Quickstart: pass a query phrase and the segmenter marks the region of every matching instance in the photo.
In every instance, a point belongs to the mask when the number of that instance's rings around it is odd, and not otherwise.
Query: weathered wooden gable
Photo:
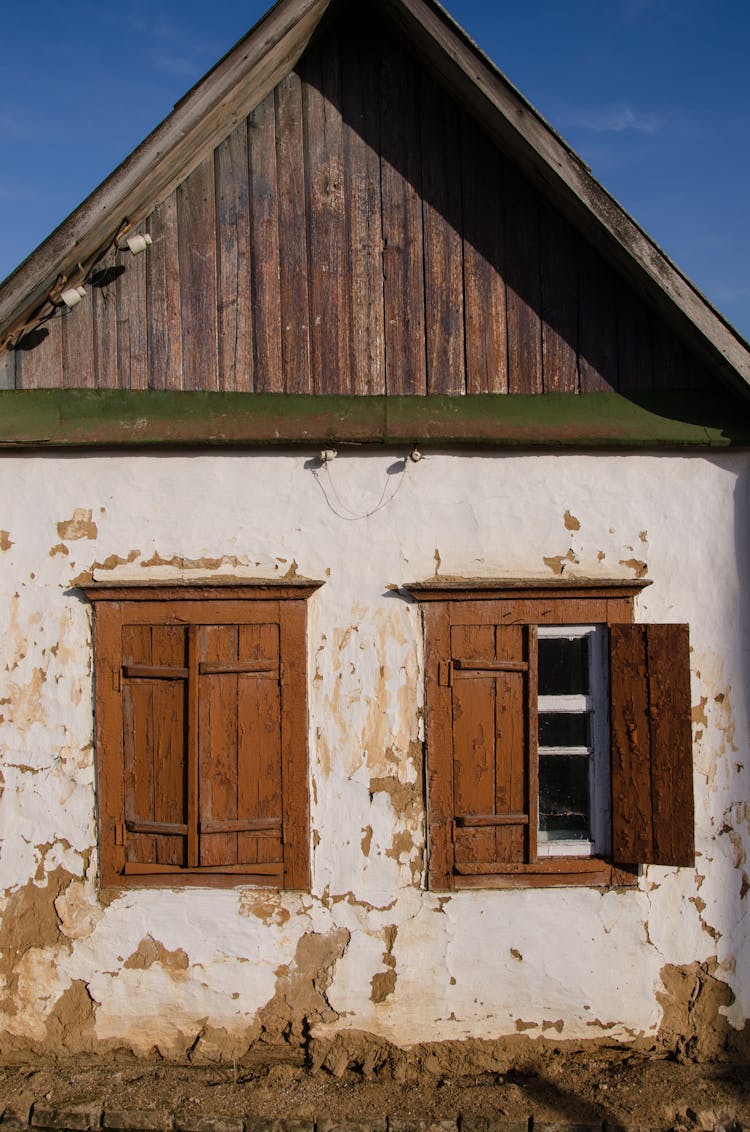
[[[137,227],[154,241],[146,255],[115,252],[96,266],[85,301],[29,332],[5,358],[3,385],[9,388],[73,388],[363,394],[443,394],[641,391],[708,387],[705,366],[481,131],[474,121],[391,32],[376,24],[366,33],[342,20],[318,35],[291,73]]]

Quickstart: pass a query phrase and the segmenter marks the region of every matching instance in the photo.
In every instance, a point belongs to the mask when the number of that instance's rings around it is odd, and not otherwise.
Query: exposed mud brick
[[[61,1130],[68,1132],[86,1132],[90,1130],[100,1128],[102,1116],[102,1108],[101,1104],[61,1108],[42,1106],[35,1104],[32,1109],[31,1124],[34,1128]]]
[[[389,1132],[456,1132],[457,1124],[456,1120],[405,1119],[389,1118],[388,1123]]]
[[[245,1121],[245,1132],[314,1132],[314,1124],[313,1120],[297,1119],[280,1119],[253,1117],[248,1117]]]
[[[103,1128],[120,1130],[120,1132],[171,1132],[173,1125],[173,1117],[171,1113],[161,1109],[153,1110],[106,1110],[103,1117]]]
[[[595,1123],[582,1123],[540,1122],[534,1121],[533,1126],[534,1132],[602,1132],[603,1126],[601,1122]]]
[[[529,1132],[529,1120],[506,1120],[483,1117],[462,1117],[460,1121],[461,1132]]]
[[[3,1113],[0,1119],[0,1132],[26,1132],[30,1121],[30,1107],[23,1110],[19,1109],[6,1109]]]
[[[185,1113],[176,1113],[174,1121],[174,1128],[179,1132],[244,1132],[244,1122],[242,1118],[204,1115]]]
[[[338,1121],[330,1119],[316,1119],[316,1132],[386,1132],[387,1120],[385,1116],[383,1118],[370,1121]]]

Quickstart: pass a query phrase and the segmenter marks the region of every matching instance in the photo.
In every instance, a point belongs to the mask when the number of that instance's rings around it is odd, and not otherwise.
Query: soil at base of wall
[[[698,1063],[619,1049],[578,1052],[552,1047],[495,1067],[467,1066],[458,1060],[431,1067],[423,1062],[416,1071],[361,1065],[355,1069],[335,1063],[301,1065],[269,1055],[235,1064],[203,1065],[136,1059],[127,1056],[27,1059],[22,1063],[0,1062],[0,1111],[27,1111],[33,1103],[47,1108],[95,1104],[112,1109],[186,1111],[208,1115],[373,1121],[380,1116],[451,1119],[481,1116],[505,1121],[534,1119],[559,1123],[607,1123],[628,1127],[695,1130],[750,1126],[750,1065],[736,1062]]]

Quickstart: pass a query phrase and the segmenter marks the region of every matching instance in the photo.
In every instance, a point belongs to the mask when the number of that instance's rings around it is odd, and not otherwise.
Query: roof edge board
[[[700,347],[700,339],[711,345],[711,360],[718,365],[725,381],[746,393],[750,382],[750,346],[587,169],[586,165],[482,52],[477,49],[435,0],[383,0],[383,10],[406,34],[425,60],[447,81],[461,101],[475,113],[483,125],[579,228],[583,228],[598,249],[609,254],[632,283],[650,285],[650,296],[669,318],[668,303],[678,310],[678,325],[689,324],[694,330],[693,341]]]
[[[297,62],[332,0],[281,0],[179,103],[139,146],[0,285],[0,339],[15,324],[39,306],[61,273],[68,275],[114,238],[126,216],[131,225],[138,222],[200,163],[213,143],[251,111]]]

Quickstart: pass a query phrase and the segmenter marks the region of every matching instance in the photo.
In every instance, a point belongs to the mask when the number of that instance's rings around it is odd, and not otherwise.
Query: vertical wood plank
[[[216,150],[216,191],[217,213],[219,385],[219,389],[245,392],[253,390],[253,341],[249,177],[247,127],[244,119]]]
[[[58,388],[62,386],[62,319],[66,316],[59,311],[45,323],[24,335],[16,347],[16,361],[17,387],[22,389],[45,388]]]
[[[660,319],[654,319],[653,330],[653,383],[654,389],[676,390],[690,388],[690,383],[686,363],[684,348],[669,327],[662,323]]]
[[[577,393],[579,388],[578,361],[578,287],[577,240],[566,221],[546,203],[541,209],[541,263],[543,386],[545,392]]]
[[[64,388],[94,388],[96,381],[94,349],[93,306],[91,299],[91,287],[86,286],[87,293],[79,305],[67,312],[66,317],[61,320],[62,342],[62,377]]]
[[[313,384],[317,393],[351,393],[351,372],[349,348],[349,255],[345,190],[340,63],[338,40],[330,37],[302,62],[305,139],[305,176],[308,212],[309,274]]]
[[[610,710],[612,797],[612,840],[613,856],[616,863],[631,864],[652,860],[653,835],[651,793],[651,768],[646,635],[644,625],[610,625]]]
[[[0,389],[12,389],[16,387],[16,351],[10,348],[7,348],[0,353]]]
[[[454,103],[422,69],[420,77],[421,156],[422,162],[425,294],[425,322],[428,393],[460,395],[465,392],[465,338],[463,270],[463,233],[458,110]]]
[[[424,623],[425,656],[426,751],[428,799],[429,857],[429,887],[434,890],[448,890],[453,888],[454,851],[453,846],[453,796],[451,688],[440,684],[439,677],[440,664],[450,659],[450,626],[447,602],[430,602],[421,607]]]
[[[153,243],[147,253],[147,295],[149,342],[149,387],[158,390],[182,390],[183,381],[181,302],[181,291],[177,201],[176,194],[172,193],[150,214],[148,226]]]
[[[308,257],[302,100],[302,84],[298,73],[292,72],[276,87],[275,98],[277,163],[278,172],[279,240],[281,331],[283,365],[283,389],[289,393],[313,393],[310,338],[310,305],[308,289]]]
[[[212,152],[177,189],[183,356],[185,389],[218,390],[217,277],[215,183],[214,156]]]
[[[123,735],[124,820],[134,822],[154,821],[154,682],[146,680],[124,681],[123,694]],[[151,626],[123,626],[123,665],[150,665],[152,661],[151,638]],[[126,857],[128,861],[151,864],[156,861],[156,844],[154,836],[139,834],[128,834],[126,840]]]
[[[650,390],[653,386],[653,355],[651,339],[651,321],[649,312],[638,296],[625,283],[619,285],[617,302],[619,370],[619,390],[623,392],[635,390]]]
[[[138,390],[147,389],[149,381],[148,338],[147,325],[148,314],[147,301],[147,271],[148,253],[133,255],[128,250],[118,253],[116,264],[125,271],[118,276],[115,286],[117,306],[117,351],[120,388]],[[147,230],[144,222],[133,228],[133,234],[142,235]]]
[[[653,831],[654,853],[649,860],[656,864],[678,866],[694,866],[694,819],[689,634],[687,625],[673,624],[652,624],[647,627],[647,644],[651,733]]]
[[[237,818],[237,777],[238,677],[235,672],[217,675],[199,675],[199,823],[229,821]],[[212,626],[202,625],[198,631],[200,662],[237,661],[238,627],[228,625]],[[237,864],[237,833],[201,833],[199,843],[200,866]]]
[[[185,808],[186,781],[185,716],[187,682],[183,679],[153,681],[153,819],[157,822],[185,824],[187,819]],[[184,667],[187,663],[186,630],[183,626],[153,625],[151,632],[151,663],[158,666]],[[159,835],[155,838],[157,863],[185,866],[186,839],[180,836]]]
[[[303,889],[309,886],[309,801],[307,745],[306,670],[306,606],[303,600],[289,600],[283,602],[279,611],[281,675],[281,744],[283,799],[284,888]]]
[[[499,814],[521,813],[529,816],[527,798],[529,786],[527,742],[527,679],[523,673],[498,673],[496,677],[495,761],[496,795],[494,801],[494,813]],[[523,862],[526,858],[529,824],[498,827],[495,831],[494,856],[488,860],[499,862]],[[493,625],[494,645],[494,658],[499,661],[524,661],[524,630],[519,626]]]
[[[121,615],[120,602],[98,603],[94,613],[94,670],[96,674],[96,701],[95,728],[99,842],[102,884],[113,884],[121,874],[125,863],[125,846],[115,844],[115,826],[123,820],[124,809],[123,750],[123,710],[122,693],[115,678],[122,664]]]
[[[467,390],[469,394],[508,392],[506,302],[504,268],[504,201],[502,160],[499,153],[465,114],[461,116],[461,166],[463,177],[463,205],[465,316]]]
[[[98,265],[91,279],[91,290],[96,387],[102,389],[119,389],[117,334],[117,295],[116,280],[123,270],[119,264],[119,258],[116,252],[110,252]]]
[[[381,173],[383,226],[386,393],[419,395],[427,392],[425,341],[425,302],[424,287],[422,193],[417,93],[417,78],[413,64],[398,48],[390,45],[384,55],[381,76]]]
[[[530,394],[543,392],[542,368],[541,297],[539,248],[539,203],[536,191],[512,166],[505,164],[506,210],[506,285],[507,307],[509,392]]]
[[[343,45],[341,68],[343,111],[345,198],[348,214],[350,315],[351,319],[351,391],[356,394],[384,394],[386,389],[383,276],[383,242],[380,167],[380,42],[364,43],[357,32],[357,38],[347,38]]]
[[[528,665],[526,685],[525,723],[527,759],[526,772],[526,788],[525,807],[529,817],[526,851],[528,862],[537,861],[539,816],[539,773],[538,750],[538,626],[528,624],[525,629],[525,654]]]
[[[284,392],[284,378],[280,321],[281,301],[278,189],[274,95],[272,91],[247,119],[251,185],[252,304],[254,319],[254,392]]]
[[[580,389],[583,393],[605,391],[615,391],[618,387],[618,356],[617,303],[614,277],[599,255],[583,241],[579,240],[579,355]]]
[[[239,675],[238,684],[237,771],[237,819],[282,819],[282,779],[280,733],[280,687],[278,666],[279,650],[279,631],[276,623],[239,627],[238,660],[271,660],[277,663],[273,673]],[[268,834],[239,833],[237,840],[237,864],[249,864],[282,860],[281,827],[278,834]]]
[[[501,718],[506,708],[502,698],[506,690],[493,673],[480,674],[456,670],[452,679],[453,754],[452,767],[454,818],[495,814],[497,804],[507,813],[510,809],[503,767],[497,765],[499,737],[503,729]],[[490,625],[472,625],[451,628],[450,659],[495,660],[495,628]],[[455,831],[455,864],[459,865],[492,862],[495,858],[496,833],[493,828],[459,828]]]
[[[188,675],[187,766],[187,819],[188,829],[187,852],[187,867],[196,868],[200,862],[199,820],[200,786],[200,691],[199,683],[200,630],[198,625],[190,625],[188,631]]]

